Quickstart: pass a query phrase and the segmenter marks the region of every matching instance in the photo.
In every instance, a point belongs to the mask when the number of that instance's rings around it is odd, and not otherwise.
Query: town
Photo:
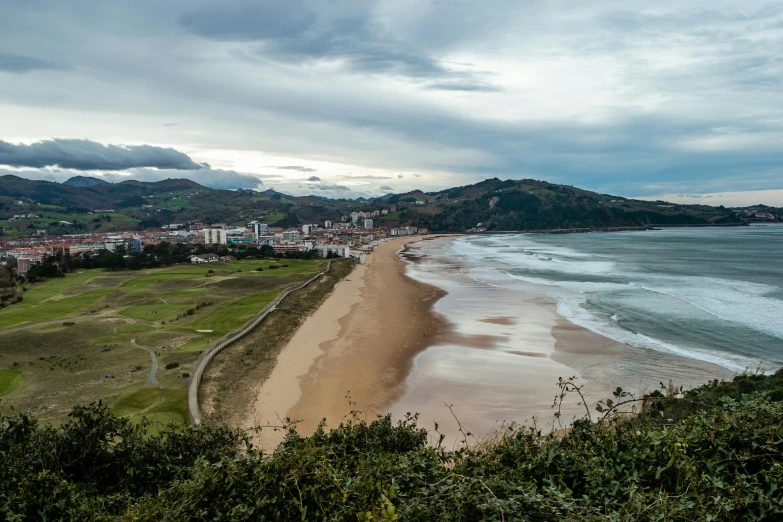
[[[326,221],[293,227],[276,227],[258,220],[252,220],[244,226],[235,226],[222,223],[179,223],[164,225],[159,229],[133,232],[87,233],[58,236],[43,235],[19,238],[0,238],[0,265],[15,269],[18,276],[25,277],[32,266],[43,264],[48,257],[61,256],[90,256],[101,251],[121,253],[125,256],[142,253],[146,247],[166,242],[170,244],[202,245],[213,248],[207,250],[235,251],[266,246],[278,257],[300,257],[308,252],[313,257],[330,257],[353,258],[363,264],[366,255],[382,239],[428,233],[426,229],[409,226],[377,226],[375,219],[389,213],[389,209],[363,212],[353,212],[342,217],[339,222]],[[208,252],[190,256],[190,262],[195,264],[234,260],[233,256]],[[391,212],[397,210],[392,205]]]

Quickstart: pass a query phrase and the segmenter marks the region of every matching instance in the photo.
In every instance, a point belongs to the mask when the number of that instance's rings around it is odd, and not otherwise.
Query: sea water
[[[569,321],[602,335],[630,345],[684,356],[716,364],[735,372],[756,368],[760,365],[769,370],[783,366],[783,225],[742,227],[669,228],[655,231],[550,235],[538,234],[462,236],[441,246],[441,253],[470,266],[466,276],[485,284],[543,294],[557,300],[557,312]]]

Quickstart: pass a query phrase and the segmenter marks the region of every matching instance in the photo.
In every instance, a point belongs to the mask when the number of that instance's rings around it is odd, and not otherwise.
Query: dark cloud
[[[472,82],[454,81],[456,82],[445,82],[431,83],[426,86],[427,90],[450,91],[483,92],[501,92],[504,90],[500,87],[495,85],[476,81]]]
[[[379,190],[386,191],[390,192],[394,190],[393,187],[386,185],[379,187]]]
[[[425,50],[393,35],[381,24],[372,18],[371,5],[364,9],[358,7],[341,9],[335,5],[319,11],[315,4],[302,1],[276,0],[261,2],[254,0],[234,0],[210,3],[185,15],[182,20],[182,25],[199,36],[216,40],[243,41],[255,41],[261,44],[257,51],[262,56],[286,63],[297,63],[327,61],[331,63],[339,62],[347,69],[359,73],[382,74],[405,77],[419,81],[441,80],[425,87],[437,90],[490,91],[498,89],[478,79],[475,73],[456,70],[435,57],[430,56]]]
[[[413,174],[414,177],[420,178],[422,176],[419,174]]]
[[[317,169],[305,167],[303,166],[278,166],[280,167],[275,167],[275,168],[283,170],[291,170],[301,172],[313,172],[317,171]]]
[[[30,72],[35,70],[46,69],[55,69],[59,67],[51,62],[46,61],[35,58],[25,56],[6,54],[0,54],[0,72],[17,73],[17,74]]]
[[[402,174],[398,174],[397,178],[401,179],[402,178],[405,176]]]
[[[130,179],[150,182],[173,178],[184,178],[189,179],[207,187],[218,189],[256,188],[264,183],[255,176],[230,170],[203,168],[204,169],[186,171],[171,169],[145,169],[132,169],[127,176],[113,173],[106,173],[102,177],[108,181],[115,182]]]
[[[203,37],[217,40],[250,41],[283,38],[294,38],[305,32],[316,20],[316,14],[309,10],[305,2],[298,0],[222,0],[218,2],[213,2],[191,11],[181,17],[181,24],[190,31]]]
[[[347,191],[351,190],[347,187],[342,185],[325,185],[317,185],[310,187],[313,189],[323,191]]]
[[[63,168],[85,171],[102,170],[124,170],[141,167],[150,167],[162,169],[197,170],[205,167],[196,163],[185,154],[174,149],[147,145],[131,146],[105,145],[88,140],[52,139],[29,144],[13,144],[0,140],[0,165],[19,167],[41,168],[57,166]]]
[[[230,170],[212,169],[206,168],[195,170],[157,169],[140,168],[127,170],[122,173],[113,172],[97,173],[91,173],[91,176],[99,178],[111,183],[117,183],[129,180],[152,182],[168,179],[188,179],[210,188],[223,189],[256,188],[264,183],[254,175],[240,173]],[[81,171],[71,170],[47,169],[27,169],[13,170],[0,168],[0,175],[13,175],[29,179],[52,181],[62,183],[72,176],[79,175]]]
[[[307,181],[314,182],[320,182],[321,180],[319,177],[315,176],[309,176],[311,177],[307,178]]]

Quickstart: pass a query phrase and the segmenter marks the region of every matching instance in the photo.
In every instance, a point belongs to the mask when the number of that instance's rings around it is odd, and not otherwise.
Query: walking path
[[[159,365],[156,356],[155,352],[151,348],[143,346],[137,344],[135,338],[131,339],[131,343],[138,348],[142,349],[146,351],[150,354],[152,361],[152,365],[150,373],[147,382],[162,389],[164,387],[156,380],[156,374],[158,370]]]

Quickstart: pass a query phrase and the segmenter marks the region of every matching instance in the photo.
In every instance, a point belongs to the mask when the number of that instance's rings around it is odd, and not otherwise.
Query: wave
[[[687,320],[712,321],[722,328],[732,324],[774,338],[783,339],[783,301],[767,296],[781,289],[774,285],[717,277],[678,274],[676,265],[672,264],[670,273],[655,272],[644,265],[644,257],[625,256],[620,246],[611,258],[605,255],[583,252],[561,246],[538,243],[529,236],[484,236],[478,241],[466,237],[453,242],[451,252],[476,266],[467,275],[478,281],[498,286],[519,285],[520,290],[542,293],[558,301],[558,313],[570,321],[594,332],[630,345],[672,353],[717,364],[736,372],[758,366],[763,360],[719,350],[710,350],[683,342],[666,342],[650,333],[656,330],[652,323],[644,327],[644,309],[649,312],[648,322],[663,317],[680,320],[687,329]],[[605,305],[623,303],[641,310],[636,319],[642,322],[637,333],[623,327],[617,313],[601,315],[586,307],[588,299]],[[679,303],[657,299],[652,299],[652,295],[660,295]],[[687,337],[697,336],[699,332],[689,331]],[[709,345],[710,339],[705,338],[703,344]]]

